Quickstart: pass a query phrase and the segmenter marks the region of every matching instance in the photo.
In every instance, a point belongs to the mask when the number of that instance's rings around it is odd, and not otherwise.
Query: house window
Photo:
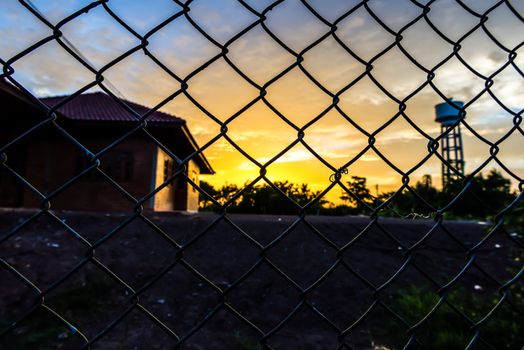
[[[127,153],[118,153],[112,155],[108,163],[108,167],[112,175],[110,175],[114,180],[119,181],[132,181],[133,158],[131,154]]]
[[[173,159],[168,158],[164,159],[163,182],[164,181],[165,182],[169,179],[175,174],[176,170],[176,164]],[[170,186],[174,186],[177,179],[175,179],[169,183]]]
[[[133,180],[133,174],[134,158],[132,154],[127,152],[113,152],[106,155],[101,158],[101,163],[99,167],[107,176],[118,182],[127,182]],[[78,173],[88,168],[91,164],[91,159],[82,156],[77,159],[77,171]],[[91,181],[103,181],[104,176],[94,169],[82,177],[86,180]]]

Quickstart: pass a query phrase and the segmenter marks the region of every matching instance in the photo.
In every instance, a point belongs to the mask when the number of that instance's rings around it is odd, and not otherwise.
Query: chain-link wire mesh
[[[19,0],[27,13],[49,29],[49,35],[10,57],[1,57],[2,78],[45,112],[45,116],[0,144],[0,165],[3,171],[39,200],[40,209],[23,216],[0,236],[0,246],[4,246],[0,260],[4,274],[2,290],[13,289],[20,284],[30,291],[31,300],[22,306],[18,299],[6,306],[10,318],[1,324],[0,337],[8,347],[17,336],[29,341],[38,328],[57,321],[66,331],[59,334],[77,341],[72,348],[119,348],[119,342],[111,343],[115,329],[138,313],[146,318],[140,329],[125,329],[125,338],[132,339],[147,326],[155,329],[157,337],[137,343],[154,348],[183,348],[197,338],[204,344],[213,344],[212,336],[205,333],[213,322],[225,322],[220,332],[236,338],[236,345],[221,345],[225,348],[290,348],[276,338],[308,338],[311,348],[365,348],[352,340],[362,337],[362,327],[378,327],[380,336],[385,334],[384,345],[398,333],[403,335],[403,348],[436,348],[440,331],[432,327],[445,308],[463,328],[461,349],[499,349],[486,325],[495,322],[494,329],[511,333],[501,335],[511,340],[505,348],[521,348],[522,342],[522,266],[519,259],[523,245],[518,235],[509,231],[505,220],[521,204],[524,181],[499,156],[500,146],[511,136],[523,137],[522,112],[511,108],[491,89],[497,76],[509,68],[515,70],[522,79],[524,75],[515,60],[524,40],[514,47],[506,47],[487,26],[490,14],[503,7],[520,23],[524,18],[510,1],[498,1],[480,13],[461,0],[455,1],[477,23],[458,38],[451,38],[433,22],[429,14],[438,1],[409,1],[419,14],[396,31],[379,16],[368,1],[362,1],[330,20],[306,0],[300,4],[324,26],[324,31],[309,40],[307,46],[299,51],[291,47],[265,24],[284,1],[276,1],[261,10],[242,0],[237,3],[257,19],[222,44],[190,14],[196,1],[173,1],[173,14],[158,23],[144,35],[140,34],[114,11],[109,0],[95,1],[53,24],[29,1]],[[8,152],[38,131],[50,129],[89,158],[77,174],[65,180],[60,186],[45,192],[30,182],[25,174],[18,173]],[[92,74],[91,82],[49,107],[15,79],[15,64],[50,42],[55,42]],[[406,110],[411,100],[424,89],[430,88],[445,102],[455,104],[434,82],[440,67],[457,58],[466,69],[484,82],[484,88],[459,108],[459,119],[436,137],[432,137],[412,120]],[[99,88],[137,119],[125,133],[96,152],[81,142],[57,117],[57,111],[93,87]],[[138,197],[131,194],[101,166],[103,157],[128,139],[138,134],[161,149],[176,163],[176,167],[153,191]],[[95,173],[130,203],[131,210],[110,223],[112,228],[96,237],[75,227],[80,217],[52,210],[53,201],[91,173]],[[444,218],[470,191],[475,178],[491,162],[496,162],[517,184],[517,194],[502,210],[498,209],[482,236],[468,236],[467,228]],[[219,201],[204,190],[186,171],[188,165],[220,140],[225,140],[258,168],[259,175],[225,201]],[[20,235],[32,228],[47,232],[40,220],[73,238],[67,243],[80,257],[45,287],[39,286],[30,266],[21,267],[8,258]],[[169,148],[153,133],[149,117],[179,95],[183,95],[221,128],[219,133],[187,155]],[[98,69],[64,38],[62,28],[96,9],[103,10],[124,30],[140,43]],[[132,54],[140,52],[179,85],[171,94],[146,112],[137,111],[122,99],[105,77],[109,71]],[[229,125],[257,103],[263,103],[297,134],[278,154],[263,163],[256,159],[229,136]],[[178,180],[186,182],[219,211],[189,239],[173,234],[186,228],[167,225],[165,216],[150,216],[143,207],[163,189]],[[258,95],[224,121],[213,114],[189,90],[193,80],[217,61],[223,61],[247,83],[258,91]],[[268,177],[268,167],[280,159],[297,144],[302,145],[331,173],[329,185],[306,203],[297,203]],[[147,47],[162,28],[184,19],[219,51],[186,76],[179,76]],[[227,211],[230,205],[261,183],[267,183],[296,209],[296,218],[279,221],[278,233],[268,239],[252,233],[257,230]],[[257,83],[228,57],[229,48],[255,28],[260,28],[293,59],[292,63],[262,84]],[[305,124],[299,124],[274,105],[267,96],[268,88],[297,69],[332,101],[320,113]],[[330,111],[335,111],[367,138],[367,144],[341,166],[334,166],[304,138],[308,131]],[[402,185],[388,198],[381,201],[366,201],[348,187],[342,178],[364,154],[371,150],[402,178]],[[373,131],[365,130],[340,104],[341,95],[367,77],[398,107],[398,112]],[[331,90],[305,66],[306,54],[331,38],[363,68],[361,73],[338,90]],[[136,284],[129,280],[151,268],[157,256],[151,255],[130,273],[115,270],[98,255],[107,246],[122,252],[124,260],[136,250],[111,243],[133,226],[140,227],[136,232],[151,232],[140,244],[167,250],[170,260],[142,283]],[[407,171],[400,170],[376,145],[377,134],[399,119],[405,120],[427,143],[427,154]],[[188,286],[179,301],[169,305],[169,314],[176,319],[184,303],[204,305],[199,314],[186,321],[186,328],[174,327],[143,296],[175,270],[185,274],[204,291],[192,292]],[[338,25],[357,11],[364,11],[395,40],[368,59],[362,57],[338,36]],[[460,178],[460,189],[449,203],[437,206],[418,192],[410,177],[434,156]],[[379,59],[396,48],[427,78],[401,100],[374,76],[375,66],[386,64]],[[367,219],[358,217],[359,226],[342,221],[333,224],[338,234],[348,234],[346,241],[322,231],[330,229],[308,214],[333,189],[340,189],[368,212]],[[442,140],[460,125],[488,148],[485,160],[466,176],[440,153]],[[432,66],[424,66],[403,47],[404,34],[419,23],[424,23],[453,49],[447,56]],[[512,125],[495,142],[486,138],[465,120],[466,112],[482,97],[489,97],[512,118]],[[462,43],[480,31],[508,56],[496,71],[486,76],[461,56]],[[78,301],[79,289],[68,300],[64,294],[52,295],[81,271],[94,268],[110,282],[88,290],[95,298],[76,313],[64,312],[60,300]],[[400,194],[409,191],[432,215],[431,224],[415,225],[399,234],[399,225],[382,217]],[[286,242],[286,252],[296,247],[304,265],[332,251],[330,258],[321,258],[320,272],[306,284],[287,268],[292,253],[273,254],[301,227],[308,231],[312,246],[298,248],[306,236]],[[454,293],[465,279],[479,290],[486,287],[469,275],[474,272],[494,287],[487,306],[472,315]],[[218,265],[226,270],[234,267],[243,271],[231,281],[220,283],[205,266],[197,266],[186,257],[188,251],[206,240],[212,240],[201,255],[230,262]],[[400,310],[395,298],[407,301],[415,281],[423,281],[429,291],[425,309],[414,317]],[[252,305],[269,291],[274,292],[268,298],[283,299],[287,307],[261,310],[272,322],[261,321],[234,299],[248,299]],[[265,269],[262,279],[279,279],[277,291],[261,286],[242,294],[251,280],[257,281],[261,269]],[[95,332],[85,332],[79,314],[90,311],[100,325]],[[219,233],[224,231],[226,226],[243,243],[233,250]],[[452,255],[460,257],[455,267],[448,270],[445,280],[437,277],[434,269],[448,267],[446,261]],[[101,299],[119,300],[111,305],[116,311],[107,316],[97,312]],[[445,248],[432,251],[427,248],[435,237],[447,241]],[[503,249],[497,250],[491,246],[494,237],[504,241],[516,258]],[[362,271],[358,266],[375,264],[376,259],[383,259],[383,266],[377,270]],[[471,287],[465,295],[468,302],[477,303]],[[175,280],[167,288],[178,288],[184,279]],[[2,126],[10,124],[9,115],[2,115]],[[486,253],[493,258],[486,264],[480,263]],[[290,327],[299,330],[294,334],[285,332]],[[366,246],[366,253],[351,255]],[[356,299],[355,290],[367,298]],[[237,332],[235,327],[250,335],[245,337]],[[249,252],[250,260],[242,260],[245,252]],[[29,322],[40,314],[38,324]],[[118,297],[109,290],[122,290]],[[155,304],[165,304],[166,300],[159,298]],[[337,305],[324,307],[330,300]],[[230,249],[225,256],[218,251]],[[308,328],[308,321],[317,324]],[[503,328],[505,322],[514,326]],[[321,338],[316,344],[315,333]]]

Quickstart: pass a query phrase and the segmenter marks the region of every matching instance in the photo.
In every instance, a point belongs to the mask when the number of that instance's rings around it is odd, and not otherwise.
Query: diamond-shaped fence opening
[[[119,349],[123,348],[180,349],[520,349],[524,345],[523,240],[523,72],[522,59],[524,8],[520,2],[440,0],[317,2],[305,0],[254,1],[141,1],[43,2],[12,0],[0,3],[0,261],[0,347],[4,349]]]

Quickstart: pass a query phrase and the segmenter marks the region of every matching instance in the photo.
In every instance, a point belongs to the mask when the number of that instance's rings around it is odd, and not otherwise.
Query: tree
[[[362,202],[366,204],[371,204],[373,201],[373,197],[370,192],[366,185],[367,179],[364,177],[356,176],[352,176],[350,180],[345,184],[350,193],[345,193],[339,198],[345,201],[349,202],[350,205],[354,207],[359,207]]]
[[[413,189],[420,198],[415,198],[415,195],[411,194],[412,200],[412,212],[420,214],[426,214],[430,211],[432,207],[437,208],[439,205],[439,200],[438,191],[432,184],[432,178],[430,174],[425,174],[415,185]],[[430,207],[424,203],[425,200],[430,206]],[[421,197],[424,201],[420,199]]]
[[[379,193],[376,198],[372,196],[367,186],[367,181],[365,177],[353,176],[346,183],[347,193],[343,194],[340,198],[348,204],[335,205],[322,199],[307,208],[307,213],[321,213],[327,215],[342,215],[359,214],[366,210],[366,205],[376,206],[392,198],[380,213],[384,216],[401,216],[414,215],[414,217],[430,215],[436,209],[445,207],[453,201],[454,205],[446,209],[446,215],[465,218],[488,218],[498,213],[515,199],[516,194],[511,192],[511,181],[503,177],[501,173],[492,169],[487,175],[480,174],[470,179],[470,184],[467,191],[463,192],[465,184],[462,180],[450,181],[442,191],[437,190],[433,185],[431,175],[425,175],[417,182],[408,189],[404,188],[401,192],[387,192]],[[298,214],[301,209],[320,195],[321,191],[313,191],[307,183],[297,184],[287,181],[275,181],[272,185],[265,183],[255,185],[247,189],[226,208],[228,212],[260,214]],[[217,189],[202,180],[200,186],[205,192],[212,196],[221,204],[225,203],[238,193],[241,187],[233,184],[226,184]],[[201,208],[215,211],[219,209],[206,197],[201,195],[200,204]],[[522,206],[515,211],[514,226],[522,225],[522,220],[516,217],[522,212]],[[455,200],[460,193],[459,199]]]
[[[228,184],[226,183],[225,185],[221,187],[218,191],[218,197],[217,199],[220,204],[224,204],[225,203],[229,200],[240,190],[238,186],[234,184]]]
[[[239,186],[232,184],[227,184],[227,183],[218,189],[217,189],[206,181],[200,181],[199,187],[221,204],[223,204],[230,199],[233,195],[239,191]],[[210,210],[216,210],[215,206],[211,200],[206,196],[200,194],[199,203],[200,208]]]
[[[485,176],[481,173],[470,179],[470,184],[467,190],[461,194],[461,192],[465,187],[465,183],[461,180],[451,181],[443,190],[440,195],[442,205],[450,202],[460,194],[460,197],[452,208],[450,208],[453,214],[460,216],[481,217],[486,217],[495,215],[512,201],[516,196],[511,193],[510,180],[503,177],[501,173],[494,168]]]
[[[316,198],[320,193],[320,191],[312,191],[307,184],[295,184],[288,181],[275,181],[272,186],[268,184],[257,185],[246,191],[242,195],[237,206],[230,207],[230,211],[235,212],[266,214],[296,214],[300,211],[300,206],[305,206]],[[321,206],[328,202],[325,200],[320,200],[307,209],[310,212],[318,212]]]
[[[199,186],[201,189],[212,197],[216,199],[218,194],[217,190],[210,184],[208,182],[204,181],[200,181]],[[200,194],[199,199],[199,204],[200,208],[205,209],[209,208],[211,206],[212,202],[207,196]]]
[[[511,183],[509,179],[504,178],[502,174],[498,171],[496,169],[492,169],[481,184],[481,196],[482,201],[486,203],[497,212],[509,205],[512,200],[513,202],[514,196],[511,192]]]

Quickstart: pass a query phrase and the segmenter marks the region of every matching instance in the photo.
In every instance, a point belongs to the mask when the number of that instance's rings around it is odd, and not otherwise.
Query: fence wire
[[[512,135],[524,136],[522,125],[522,111],[516,112],[504,104],[503,100],[491,90],[495,78],[508,67],[524,77],[522,70],[516,63],[517,53],[524,41],[513,47],[506,47],[490,30],[486,24],[491,13],[502,7],[508,8],[516,20],[524,23],[524,19],[510,1],[499,0],[481,14],[460,0],[455,0],[477,23],[458,39],[449,38],[428,16],[437,1],[422,2],[409,0],[420,13],[399,30],[394,30],[376,14],[368,1],[362,1],[331,22],[306,0],[300,2],[326,28],[301,51],[294,50],[266,25],[267,18],[285,1],[275,1],[260,12],[246,1],[238,0],[239,4],[257,19],[222,44],[190,14],[194,1],[173,1],[173,14],[142,36],[113,10],[109,0],[95,1],[53,24],[29,1],[19,0],[20,4],[53,33],[9,58],[1,57],[2,73],[0,77],[16,87],[47,112],[46,116],[16,137],[0,145],[0,167],[41,200],[40,209],[0,236],[0,246],[45,216],[65,230],[84,247],[85,256],[79,262],[45,289],[40,289],[34,281],[1,256],[1,267],[34,292],[34,302],[23,313],[19,314],[0,330],[0,339],[16,333],[26,319],[38,312],[45,312],[65,325],[73,336],[80,340],[82,349],[92,348],[134,311],[142,312],[151,323],[173,340],[176,348],[181,348],[213,319],[216,314],[224,310],[257,335],[253,348],[272,349],[272,337],[293,321],[294,316],[304,309],[337,334],[335,341],[339,349],[352,348],[349,341],[359,326],[377,309],[381,309],[385,316],[401,324],[407,340],[403,348],[433,348],[419,341],[423,330],[443,307],[449,307],[468,327],[466,349],[496,349],[483,334],[484,327],[503,308],[509,308],[522,317],[524,312],[515,302],[511,287],[522,282],[523,269],[517,270],[510,279],[500,280],[490,270],[476,263],[477,255],[495,235],[505,236],[521,253],[523,244],[516,236],[509,233],[505,226],[505,217],[519,205],[524,192],[523,179],[513,172],[499,157],[500,145]],[[263,245],[246,230],[238,226],[227,210],[233,202],[259,183],[265,182],[284,197],[285,193],[266,176],[268,167],[280,159],[297,144],[302,145],[331,172],[330,185],[306,205],[301,205],[289,198],[299,213],[288,227],[269,243]],[[422,90],[429,87],[445,101],[454,104],[433,82],[440,68],[452,59],[458,59],[467,70],[484,81],[484,88],[460,109],[460,117],[453,126],[462,126],[489,148],[489,155],[481,165],[465,177],[438,152],[443,140],[453,127],[435,137],[428,135],[406,112],[407,104]],[[95,241],[89,241],[51,208],[54,199],[72,186],[88,173],[95,171],[128,200],[134,209],[124,221]],[[128,304],[95,335],[85,334],[72,315],[61,314],[45,301],[51,293],[87,265],[94,265],[129,295]],[[66,138],[68,142],[88,156],[90,161],[86,168],[49,193],[41,192],[11,166],[6,152],[39,130],[50,126]],[[469,245],[448,229],[443,216],[468,192],[474,178],[493,160],[518,183],[518,196],[496,215],[486,235],[478,242]],[[100,88],[136,118],[136,123],[126,134],[95,153],[80,142],[57,121],[57,110],[93,87]],[[134,288],[100,260],[95,252],[125,228],[139,221],[153,230],[173,251],[171,264],[139,289]],[[15,79],[13,65],[49,42],[56,42],[75,60],[92,73],[93,80],[51,108]],[[140,300],[143,294],[175,267],[183,268],[219,295],[218,301],[187,332],[176,332]],[[155,190],[139,198],[133,196],[101,169],[101,158],[127,139],[140,133],[169,155],[177,164],[176,170]],[[144,205],[161,190],[177,179],[185,181],[219,209],[219,215],[193,238],[185,243],[179,242],[144,213]],[[185,258],[184,254],[189,248],[210,235],[210,231],[220,223],[225,223],[245,238],[258,253],[255,263],[244,271],[240,278],[227,286],[220,285]],[[182,157],[161,143],[147,128],[149,117],[179,95],[183,95],[209,118],[220,126],[220,132],[188,156]],[[259,175],[223,203],[204,191],[185,171],[190,162],[220,140],[225,140],[259,169]],[[147,112],[141,114],[124,102],[105,78],[107,72],[132,54],[140,51],[179,84],[179,88]],[[119,26],[138,39],[140,43],[98,69],[94,66],[63,37],[62,28],[69,23],[73,23],[93,9],[103,9]],[[264,329],[234,306],[231,297],[263,264],[298,293],[290,310],[270,330]],[[282,120],[296,131],[296,138],[266,163],[260,163],[230,137],[229,126],[257,102],[262,102]],[[222,60],[260,94],[223,122],[188,91],[192,81],[213,63]],[[162,28],[183,18],[220,51],[186,76],[178,76],[148,49],[149,42]],[[303,224],[310,228],[321,241],[336,252],[336,257],[320,277],[307,286],[301,285],[268,255],[298,226]],[[330,239],[312,224],[307,211],[322,200],[332,188],[340,188],[370,211],[368,224],[349,243],[341,244]],[[294,62],[260,86],[228,57],[230,47],[255,28],[261,28],[278,45],[294,58]],[[296,68],[333,101],[315,117],[302,126],[294,122],[265,97],[269,88]],[[367,145],[355,156],[340,167],[335,167],[304,140],[308,130],[331,111],[336,111],[367,138]],[[362,313],[354,314],[355,321],[344,325],[334,321],[310,300],[310,295],[339,268],[366,286],[371,302]],[[370,149],[402,178],[402,184],[389,200],[370,204],[357,196],[342,180],[348,169]],[[344,255],[362,241],[371,229],[377,229],[397,245],[402,258],[393,275],[380,284],[373,283],[354,268]],[[341,95],[367,76],[398,108],[398,112],[373,132],[366,131],[339,104]],[[305,55],[328,39],[334,39],[342,49],[364,67],[362,73],[339,90],[331,91],[304,66]],[[377,134],[398,119],[406,120],[427,142],[427,155],[406,172],[399,169],[375,146]],[[431,227],[414,242],[406,242],[383,224],[382,212],[395,200],[396,195],[408,190],[435,213]],[[388,304],[385,295],[408,268],[417,270],[432,287],[436,303],[416,322],[407,319]],[[368,60],[360,56],[339,37],[337,25],[357,10],[365,10],[381,27],[396,39]],[[462,180],[462,189],[450,203],[437,207],[418,194],[409,178],[432,157],[436,157]],[[417,252],[436,232],[447,236],[460,246],[466,263],[445,283],[439,282],[413,259]],[[398,98],[374,77],[374,69],[380,58],[396,48],[426,76],[425,81],[402,99]],[[471,319],[449,295],[471,269],[476,269],[498,286],[498,296],[495,303],[483,314]],[[403,34],[418,23],[425,23],[442,39],[453,47],[452,52],[432,67],[424,66],[403,47]],[[481,97],[487,95],[512,117],[513,126],[494,143],[473,128],[464,117],[468,109]],[[485,33],[498,48],[507,54],[506,62],[490,75],[483,75],[461,56],[462,43],[478,31]]]

